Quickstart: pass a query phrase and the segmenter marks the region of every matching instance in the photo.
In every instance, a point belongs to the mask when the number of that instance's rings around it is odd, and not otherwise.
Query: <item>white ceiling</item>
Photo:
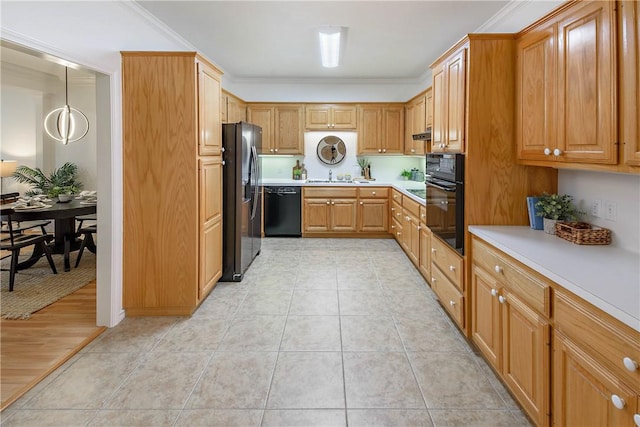
[[[431,62],[466,34],[474,31],[503,8],[510,1],[224,1],[138,1],[139,4],[223,69],[226,78],[237,81],[292,79],[316,81],[335,80],[361,80],[416,81],[424,78]],[[320,63],[317,28],[324,25],[333,25],[347,27],[346,47],[341,65],[334,69],[323,69]]]

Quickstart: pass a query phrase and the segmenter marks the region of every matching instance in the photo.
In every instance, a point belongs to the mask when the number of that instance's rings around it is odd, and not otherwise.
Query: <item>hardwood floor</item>
[[[0,381],[1,411],[7,407],[103,332],[107,328],[96,326],[96,284],[95,280],[82,288],[34,314],[29,320],[0,320]]]

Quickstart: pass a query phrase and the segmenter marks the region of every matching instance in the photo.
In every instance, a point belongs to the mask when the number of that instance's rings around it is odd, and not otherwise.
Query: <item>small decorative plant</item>
[[[364,178],[366,174],[365,172],[368,167],[369,167],[370,163],[370,162],[368,159],[363,157],[359,157],[358,159],[357,157],[357,162],[361,169],[361,173]]]
[[[585,213],[580,211],[573,205],[573,197],[569,195],[561,195],[544,193],[535,205],[538,210],[537,215],[547,219],[558,220],[576,220],[579,216]]]
[[[73,163],[68,162],[54,171],[48,176],[39,168],[31,168],[27,166],[19,166],[13,176],[17,182],[29,184],[32,188],[24,194],[31,196],[42,194],[52,198],[56,197],[61,194],[76,194],[82,189],[83,185],[77,178],[77,166]]]
[[[401,173],[400,175],[406,180],[408,180],[411,176],[411,171],[404,169]]]

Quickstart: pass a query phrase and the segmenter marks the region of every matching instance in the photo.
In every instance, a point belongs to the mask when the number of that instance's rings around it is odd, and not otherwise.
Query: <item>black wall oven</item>
[[[461,254],[464,255],[464,154],[458,153],[453,154],[445,153],[427,153],[426,158],[426,216],[427,224],[433,233]]]

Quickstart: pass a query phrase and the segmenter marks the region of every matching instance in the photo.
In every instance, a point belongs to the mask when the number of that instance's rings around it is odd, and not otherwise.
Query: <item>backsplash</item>
[[[569,194],[574,197],[574,201],[580,210],[586,212],[583,221],[610,229],[612,233],[612,245],[626,249],[640,254],[640,176],[636,175],[566,170],[558,170],[558,193],[563,194]],[[616,221],[606,219],[606,206],[608,202],[614,202],[616,206]],[[591,205],[594,200],[601,200],[601,217],[597,218],[591,215]]]
[[[272,179],[291,179],[292,169],[297,160],[305,164],[310,179],[327,179],[329,175],[329,169],[333,170],[333,176],[335,180],[338,174],[349,174],[353,177],[361,176],[357,160],[357,132],[326,132],[308,132],[304,133],[305,156],[296,156],[290,157],[265,155],[261,156],[262,172],[263,178]],[[425,166],[425,156],[405,156],[401,155],[389,156],[364,156],[371,161],[371,174],[376,180],[388,182],[398,180],[403,169],[417,168],[424,173]],[[345,159],[338,165],[328,165],[320,161],[316,154],[316,150],[319,142],[322,138],[329,135],[333,135],[342,139],[346,147]]]

